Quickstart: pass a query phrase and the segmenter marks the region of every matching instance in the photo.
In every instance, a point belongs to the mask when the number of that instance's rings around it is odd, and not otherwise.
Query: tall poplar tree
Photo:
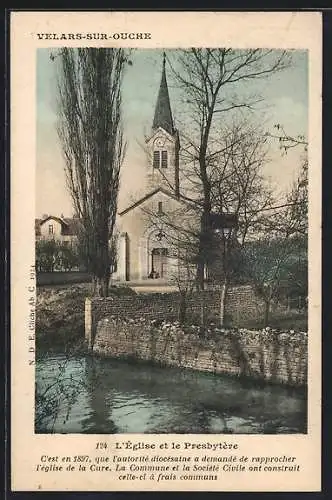
[[[65,161],[67,183],[75,211],[81,222],[79,242],[88,270],[93,275],[94,293],[103,296],[108,295],[111,266],[114,261],[114,248],[113,244],[119,187],[119,176],[126,148],[123,136],[122,119],[122,82],[127,59],[126,50],[119,48],[64,48],[59,51],[59,79],[58,83],[59,111],[58,131]]]

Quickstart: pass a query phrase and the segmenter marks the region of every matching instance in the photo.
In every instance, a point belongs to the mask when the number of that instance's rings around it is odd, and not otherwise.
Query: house
[[[62,214],[60,217],[52,215],[45,214],[41,219],[35,219],[35,235],[36,241],[45,240],[55,240],[62,243],[69,245],[76,241],[79,227],[79,219],[74,217],[75,218],[65,218]]]

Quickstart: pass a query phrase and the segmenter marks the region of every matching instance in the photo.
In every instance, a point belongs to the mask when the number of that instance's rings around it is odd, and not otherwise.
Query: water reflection
[[[301,392],[288,389],[284,387],[264,386],[259,387],[254,383],[238,379],[176,369],[162,368],[89,357],[80,357],[67,360],[65,370],[68,377],[81,383],[77,396],[71,407],[68,417],[64,419],[65,408],[61,408],[54,423],[53,432],[72,433],[235,433],[247,434],[268,433],[306,433],[306,396]],[[54,356],[37,362],[36,373],[37,383],[53,383],[57,367],[64,359],[60,356]],[[48,432],[52,431],[45,421],[36,432]]]
[[[112,394],[107,391],[107,387],[104,383],[103,370],[99,370],[97,365],[92,357],[87,357],[85,360],[84,378],[87,390],[90,411],[84,416],[82,416],[82,420],[80,424],[83,432],[87,432],[95,434],[112,433],[117,433],[118,429],[115,424],[112,418],[112,403],[113,399]]]

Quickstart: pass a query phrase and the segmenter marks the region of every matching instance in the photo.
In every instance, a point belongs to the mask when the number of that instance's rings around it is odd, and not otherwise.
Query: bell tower
[[[172,192],[178,197],[179,195],[179,154],[180,144],[178,131],[175,129],[173,119],[166,76],[166,56],[164,52],[163,57],[162,72],[160,85],[156,103],[152,127],[152,135],[146,140],[148,159],[148,171],[147,176],[149,189],[154,189],[161,187]]]

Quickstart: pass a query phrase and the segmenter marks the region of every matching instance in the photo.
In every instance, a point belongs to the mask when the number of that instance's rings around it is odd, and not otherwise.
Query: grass
[[[286,313],[275,313],[271,315],[268,325],[271,328],[285,331],[292,330],[296,331],[307,332],[308,328],[308,321],[307,314],[304,312],[290,311]],[[250,329],[261,329],[265,327],[263,320],[252,319],[254,320],[248,320],[237,326],[238,326]]]
[[[91,285],[87,283],[82,284],[70,285],[58,285],[41,287],[37,287],[36,342],[37,349],[49,350],[59,350],[66,351],[74,345],[81,345],[84,341],[84,320],[85,298],[91,295]],[[110,287],[110,295],[122,296],[129,294],[136,294],[130,288],[122,287]]]
[[[59,286],[63,285],[83,283],[87,283],[87,284],[91,282],[91,277],[89,273],[77,271],[70,271],[64,272],[58,271],[60,272],[49,272],[37,273],[37,286],[50,286],[59,285]]]

